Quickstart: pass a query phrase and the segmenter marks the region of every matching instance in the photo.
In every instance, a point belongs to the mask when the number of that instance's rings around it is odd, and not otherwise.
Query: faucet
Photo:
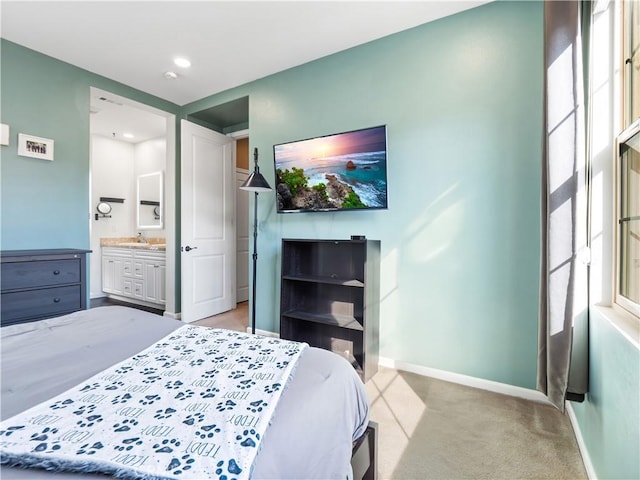
[[[144,244],[148,243],[147,239],[139,232],[137,236],[139,242]]]

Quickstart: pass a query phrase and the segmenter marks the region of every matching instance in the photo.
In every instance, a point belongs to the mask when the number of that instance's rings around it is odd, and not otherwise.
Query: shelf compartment
[[[291,335],[299,342],[305,342],[312,346],[329,350],[346,359],[355,369],[359,376],[363,376],[364,349],[362,333],[357,331],[342,328],[335,326],[323,324],[302,322],[286,322],[286,319],[281,328],[284,327],[286,331],[280,334]]]
[[[334,277],[328,277],[316,275],[303,275],[299,274],[297,275],[283,275],[282,279],[286,280],[315,283],[323,283],[337,285],[360,288],[364,288],[364,283],[358,279]]]
[[[293,310],[291,311],[283,312],[282,316],[310,322],[343,328],[358,331],[363,331],[363,326],[357,319],[352,316],[327,313],[315,313],[299,310]]]
[[[365,277],[364,267],[365,263],[365,250],[363,242],[343,241],[317,241],[311,242],[307,241],[285,240],[287,247],[286,256],[283,256],[282,271],[282,276],[301,276],[348,279],[356,279],[363,282]]]

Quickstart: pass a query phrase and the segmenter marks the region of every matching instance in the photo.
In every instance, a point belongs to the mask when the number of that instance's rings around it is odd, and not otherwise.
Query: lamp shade
[[[266,192],[271,191],[271,187],[263,176],[259,171],[257,165],[255,169],[250,175],[242,184],[239,188],[243,190],[255,192]]]

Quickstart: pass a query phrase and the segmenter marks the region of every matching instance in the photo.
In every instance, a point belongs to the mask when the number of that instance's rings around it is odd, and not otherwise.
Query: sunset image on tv
[[[347,210],[352,209],[387,209],[386,144],[386,126],[381,126],[287,143],[273,146],[276,175],[276,189],[278,212]]]

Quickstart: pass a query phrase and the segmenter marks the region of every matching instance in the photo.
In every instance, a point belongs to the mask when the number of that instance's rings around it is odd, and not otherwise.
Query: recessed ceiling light
[[[178,75],[174,72],[170,71],[168,71],[164,73],[164,76],[165,78],[170,80],[177,79]]]
[[[123,137],[126,138],[130,139],[134,138],[134,135],[130,133],[123,133]]]
[[[191,66],[191,62],[187,59],[183,57],[178,57],[174,59],[174,64],[182,68],[188,68]]]

